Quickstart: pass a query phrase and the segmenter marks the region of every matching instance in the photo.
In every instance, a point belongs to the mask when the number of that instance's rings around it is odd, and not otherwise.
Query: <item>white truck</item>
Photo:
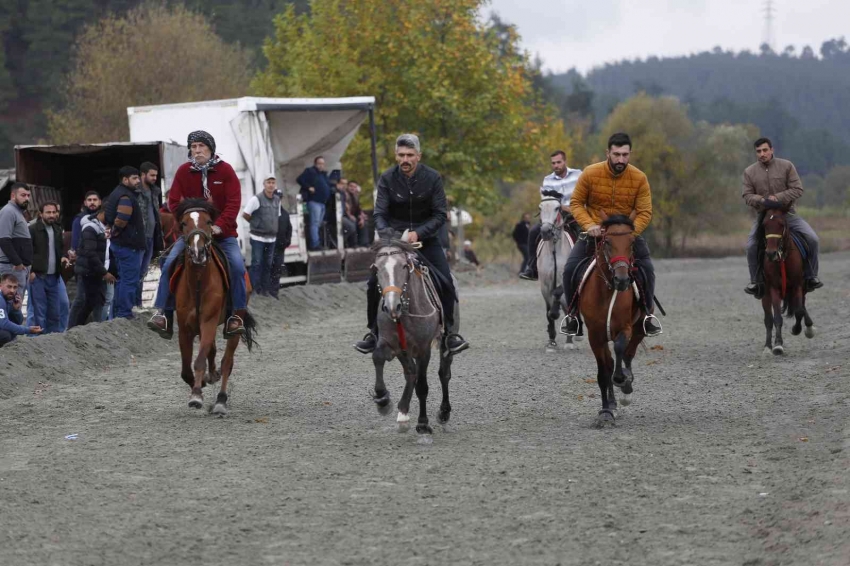
[[[377,161],[375,148],[374,97],[301,99],[243,97],[245,98],[127,108],[131,142],[166,139],[183,144],[193,130],[205,130],[215,138],[217,153],[234,168],[241,182],[243,205],[253,195],[262,190],[263,180],[274,174],[288,206],[293,230],[292,241],[285,254],[288,276],[281,278],[281,284],[305,282],[312,283],[361,279],[368,270],[368,254],[363,250],[347,250],[343,248],[341,206],[336,206],[337,221],[336,250],[308,253],[304,219],[296,177],[320,155],[324,157],[328,170],[340,169],[341,158],[363,122],[368,119],[372,143],[372,162],[373,182],[377,181]],[[249,226],[239,215],[240,245],[246,260],[250,262]],[[171,184],[163,184],[163,190],[167,191]]]

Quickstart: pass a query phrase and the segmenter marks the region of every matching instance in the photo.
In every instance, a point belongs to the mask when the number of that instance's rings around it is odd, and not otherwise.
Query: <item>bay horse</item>
[[[787,226],[786,218],[787,210],[774,208],[766,211],[761,225],[765,235],[765,255],[763,264],[765,287],[765,292],[762,299],[766,332],[766,340],[763,352],[767,354],[772,353],[778,356],[784,354],[784,345],[782,336],[783,314],[789,317],[796,316],[796,321],[791,330],[792,335],[799,335],[802,330],[802,322],[804,318],[806,327],[805,334],[808,339],[814,338],[815,332],[812,320],[805,307],[806,289],[804,282],[803,257]],[[775,341],[772,341],[772,335],[775,328]]]
[[[598,240],[594,254],[595,264],[586,276],[586,281],[579,297],[579,308],[584,321],[589,343],[597,362],[597,381],[601,392],[602,406],[595,421],[598,428],[616,424],[614,411],[618,408],[613,386],[620,388],[624,394],[623,405],[629,405],[633,386],[632,361],[640,344],[646,335],[642,322],[642,311],[639,298],[635,292],[633,243],[635,238],[633,218],[622,215],[615,215],[608,217],[603,213],[602,234]],[[611,354],[608,342],[614,342],[614,359]]]
[[[536,251],[540,289],[546,305],[546,316],[549,339],[544,350],[548,353],[557,352],[558,346],[556,339],[555,321],[558,317],[563,273],[563,268],[574,244],[571,234],[565,231],[566,213],[562,211],[560,195],[558,197],[548,196],[543,198],[539,206],[539,213],[541,224],[541,241]],[[572,336],[568,336],[565,348],[570,349],[575,348]]]
[[[174,267],[182,271],[171,276],[177,278],[174,293],[182,363],[181,377],[191,387],[188,407],[198,409],[203,407],[203,386],[221,381],[220,390],[210,412],[224,417],[228,411],[228,381],[234,365],[234,354],[240,340],[240,336],[227,337],[225,352],[221,360],[220,373],[216,368],[216,334],[218,326],[225,323],[227,310],[226,264],[219,260],[213,242],[212,226],[220,212],[206,199],[184,199],[173,213],[178,220],[185,247],[182,262],[178,259]],[[250,352],[254,344],[253,335],[256,325],[252,316],[247,312],[244,322],[245,332],[241,337]],[[192,360],[195,336],[200,338],[198,357]]]
[[[410,404],[414,388],[419,402],[419,414],[416,429],[422,443],[430,443],[432,431],[427,415],[426,402],[428,392],[427,373],[434,341],[440,341],[440,365],[438,373],[442,389],[442,401],[436,420],[444,426],[449,420],[451,411],[448,386],[451,378],[452,357],[440,338],[443,324],[441,304],[427,267],[416,262],[415,245],[406,243],[406,232],[400,240],[382,240],[375,243],[376,258],[374,266],[382,299],[377,319],[378,341],[373,355],[376,377],[373,398],[380,413],[385,415],[389,413],[390,394],[384,382],[384,364],[395,358],[399,358],[405,377],[405,386],[398,407],[397,421],[400,432],[408,431]]]

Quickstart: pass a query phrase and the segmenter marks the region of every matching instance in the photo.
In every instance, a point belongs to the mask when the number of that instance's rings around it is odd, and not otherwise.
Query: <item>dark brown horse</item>
[[[221,380],[220,391],[210,412],[223,416],[227,414],[227,387],[234,363],[234,353],[239,344],[240,336],[234,336],[226,339],[226,348],[221,363],[220,374],[216,367],[216,334],[218,326],[225,323],[227,301],[226,270],[216,255],[213,246],[212,226],[219,212],[205,199],[186,199],[180,203],[174,215],[178,219],[185,245],[183,261],[175,267],[183,270],[176,274],[177,279],[175,292],[176,310],[182,365],[181,377],[191,388],[189,404],[190,408],[203,408],[202,386]],[[252,347],[255,322],[248,313],[244,321],[245,332],[242,338],[250,352]],[[198,357],[192,360],[195,336],[200,338]]]
[[[787,227],[786,218],[787,211],[779,209],[766,210],[762,225],[765,236],[765,254],[763,267],[764,271],[765,291],[762,300],[766,338],[764,354],[784,355],[784,346],[782,336],[782,313],[789,317],[796,316],[796,321],[791,330],[792,335],[799,335],[802,330],[802,322],[804,318],[806,327],[805,334],[807,338],[813,338],[815,334],[812,320],[807,311],[805,304],[806,291],[804,282],[803,257]],[[772,335],[775,328],[775,340],[772,341]]]
[[[617,402],[614,392],[614,386],[620,387],[624,394],[623,405],[629,404],[629,395],[633,390],[632,361],[645,334],[641,321],[643,317],[640,302],[634,291],[633,222],[629,217],[618,215],[603,219],[603,232],[597,243],[594,269],[589,275],[579,298],[579,307],[585,322],[589,344],[596,358],[598,370],[597,381],[601,392],[602,406],[595,423],[599,428],[614,424]],[[608,342],[613,342],[615,358],[612,357]]]

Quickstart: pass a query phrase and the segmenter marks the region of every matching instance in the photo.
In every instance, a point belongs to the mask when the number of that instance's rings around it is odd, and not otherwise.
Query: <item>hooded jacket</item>
[[[81,230],[80,243],[77,251],[78,255],[75,266],[75,274],[82,276],[92,276],[103,277],[108,271],[118,278],[118,263],[111,249],[109,251],[109,267],[105,265],[106,260],[107,242],[105,231],[105,225],[98,220],[96,214],[84,216],[81,221]]]

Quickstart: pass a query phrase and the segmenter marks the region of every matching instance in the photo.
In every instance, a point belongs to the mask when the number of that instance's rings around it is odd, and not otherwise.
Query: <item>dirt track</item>
[[[418,446],[415,432],[397,433],[394,416],[380,418],[367,395],[374,376],[370,359],[355,353],[349,345],[362,334],[363,294],[352,288],[301,290],[282,303],[259,299],[254,306],[262,324],[262,353],[238,353],[230,417],[221,420],[186,408],[187,393],[179,378],[177,342],[146,341],[140,324],[119,323],[107,331],[128,341],[108,369],[93,345],[90,360],[99,367],[86,372],[60,349],[99,340],[106,329],[32,341],[52,355],[49,383],[38,385],[22,343],[0,353],[0,390],[16,396],[0,401],[0,565],[271,564],[446,564],[845,565],[850,563],[850,380],[850,308],[850,254],[824,256],[821,275],[828,287],[811,296],[809,305],[819,334],[811,341],[786,333],[786,358],[762,357],[763,329],[759,304],[743,294],[744,259],[659,262],[659,294],[669,311],[659,349],[638,353],[634,401],[611,430],[591,428],[599,404],[594,361],[584,341],[576,351],[546,355],[542,299],[532,283],[463,288],[463,330],[474,346],[456,360],[452,385],[453,416],[448,432],[436,429],[432,446]],[[441,389],[432,367],[430,415],[435,414]],[[396,365],[388,378],[396,402],[403,384]],[[309,299],[313,313],[286,316]]]

